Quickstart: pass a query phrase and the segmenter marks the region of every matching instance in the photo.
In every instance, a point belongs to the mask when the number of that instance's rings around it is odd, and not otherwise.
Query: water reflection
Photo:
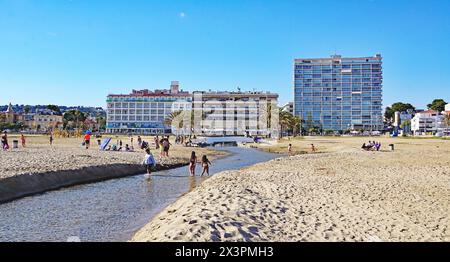
[[[66,241],[68,237],[77,236],[83,241],[126,241],[152,217],[183,194],[191,191],[209,177],[189,177],[187,167],[180,168],[152,173],[151,179],[146,179],[144,175],[130,177],[74,187],[25,198],[5,204],[0,205],[0,241]],[[278,157],[276,155],[259,151],[254,149],[226,148],[232,155],[226,158],[215,160],[209,172],[213,174],[225,170],[236,169]]]

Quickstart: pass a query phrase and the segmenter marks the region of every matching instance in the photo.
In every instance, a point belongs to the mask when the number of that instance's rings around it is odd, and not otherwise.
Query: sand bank
[[[221,173],[211,178],[164,210],[134,236],[132,241],[450,241],[450,141],[395,140],[383,139],[383,144],[396,143],[397,150],[393,152],[362,152],[358,148],[363,139],[330,139],[328,145],[325,138],[314,142],[323,148],[328,146],[339,148],[337,152],[301,155],[281,158],[247,168],[243,170]],[[312,141],[304,141],[305,147]]]

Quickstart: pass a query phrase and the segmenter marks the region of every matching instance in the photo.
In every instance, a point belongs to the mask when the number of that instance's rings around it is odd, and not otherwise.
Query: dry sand
[[[281,145],[264,146],[266,150],[282,151],[289,142],[301,151],[308,151],[309,144],[314,143],[323,154],[306,154],[280,158],[238,171],[224,172],[214,176],[164,210],[134,236],[132,241],[450,241],[450,141],[430,140],[375,138],[383,143],[383,152],[363,152],[358,147],[371,138],[306,138],[302,140],[283,141]],[[388,143],[395,143],[396,152],[386,151]]]
[[[20,144],[18,149],[14,149],[10,151],[6,152],[0,150],[0,179],[25,174],[33,173],[33,174],[51,171],[71,170],[78,169],[85,167],[115,164],[141,164],[144,157],[144,152],[138,148],[136,135],[134,138],[134,144],[135,152],[99,151],[96,139],[92,138],[91,143],[91,147],[87,150],[81,146],[82,138],[55,138],[52,146],[49,145],[49,140],[47,136],[27,136],[26,148],[22,148]],[[189,148],[176,145],[171,147],[170,154],[170,158],[158,159],[159,154],[159,150],[152,150],[157,162],[164,165],[177,165],[181,163],[188,163],[191,151],[194,150],[199,154],[207,154],[213,157],[224,154],[224,153],[201,148]],[[124,148],[126,143],[130,144],[130,137],[114,137],[110,144],[115,143],[117,139],[122,139]],[[17,136],[9,136],[10,147],[15,139],[20,141]],[[154,138],[148,137],[143,137],[144,141],[152,142]]]

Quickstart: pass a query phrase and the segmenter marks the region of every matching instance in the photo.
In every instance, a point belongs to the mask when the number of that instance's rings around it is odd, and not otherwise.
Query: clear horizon
[[[450,17],[450,2],[445,0],[423,1],[352,0],[342,1],[229,1],[222,3],[207,1],[152,1],[136,0],[131,4],[125,1],[83,0],[54,1],[48,0],[0,0],[0,31],[2,35],[0,46],[0,85],[2,92],[0,104],[48,104],[105,107],[108,93],[129,93],[133,89],[157,89],[168,88],[172,80],[180,81],[181,88],[187,91],[202,90],[237,90],[238,86],[244,91],[269,91],[279,93],[279,105],[293,100],[293,62],[295,58],[328,57],[336,53],[346,57],[370,56],[380,53],[383,57],[383,108],[397,101],[406,102],[423,109],[436,97],[450,102]]]

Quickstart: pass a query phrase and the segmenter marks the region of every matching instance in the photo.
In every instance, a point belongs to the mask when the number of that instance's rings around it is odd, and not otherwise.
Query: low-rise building
[[[7,108],[6,111],[2,112],[1,112],[3,120],[7,123],[10,123],[14,124],[19,122],[23,122],[23,115],[15,112],[14,111],[12,104],[10,103]]]
[[[426,110],[428,111],[417,112],[411,121],[411,130],[413,131],[414,135],[435,134],[441,131],[444,127],[444,116],[439,114],[439,112],[432,110]]]
[[[61,114],[55,113],[52,112],[47,114],[41,113],[33,115],[33,119],[32,128],[38,131],[45,131],[43,132],[51,131],[55,129],[59,129],[62,128],[63,122],[63,117]]]
[[[289,102],[285,104],[282,108],[282,110],[291,114],[294,114],[294,104],[293,102]]]

